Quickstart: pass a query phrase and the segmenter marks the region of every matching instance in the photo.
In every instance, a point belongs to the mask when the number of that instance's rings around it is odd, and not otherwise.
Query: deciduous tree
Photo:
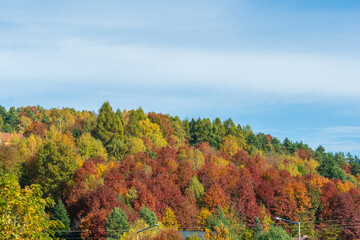
[[[6,175],[0,175],[0,234],[3,239],[45,239],[50,240],[54,233],[53,229],[64,227],[61,222],[51,220],[45,211],[45,207],[52,207],[54,203],[51,199],[48,198],[44,199],[41,197],[42,193],[39,185],[34,185],[21,189],[14,175],[4,174]]]

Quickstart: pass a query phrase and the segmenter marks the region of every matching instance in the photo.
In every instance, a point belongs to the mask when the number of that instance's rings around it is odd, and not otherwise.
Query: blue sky
[[[294,141],[302,141],[315,148],[321,144],[329,151],[342,151],[360,155],[360,0],[298,0],[174,1],[127,1],[111,0],[97,1],[87,0],[80,1],[0,0],[0,81],[1,85],[0,104],[6,107],[15,106],[40,105],[46,107],[74,107],[80,110],[97,110],[106,99],[115,108],[130,109],[142,106],[144,110],[166,113],[184,118],[199,117],[220,117],[224,120],[229,117],[241,125],[249,124],[255,132],[269,133],[281,139],[288,137]]]

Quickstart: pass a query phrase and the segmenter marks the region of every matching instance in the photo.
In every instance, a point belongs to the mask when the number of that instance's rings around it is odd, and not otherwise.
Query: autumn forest
[[[0,235],[7,239],[118,239],[125,240],[136,239],[136,232],[155,224],[160,225],[139,234],[139,239],[183,239],[181,231],[203,231],[203,239],[290,239],[297,236],[298,229],[297,225],[273,218],[277,217],[301,223],[301,235],[306,235],[310,239],[360,239],[360,159],[348,153],[329,153],[322,146],[312,149],[304,142],[295,142],[287,138],[283,141],[266,133],[254,133],[249,125],[237,125],[230,119],[184,119],[166,114],[150,112],[146,114],[142,108],[131,110],[115,109],[106,101],[97,112],[81,111],[70,108],[56,108],[48,109],[38,106],[0,108]],[[192,240],[201,239],[195,235],[186,238]]]

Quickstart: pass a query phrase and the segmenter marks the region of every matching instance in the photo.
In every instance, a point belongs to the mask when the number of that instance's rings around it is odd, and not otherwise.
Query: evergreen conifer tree
[[[68,215],[67,211],[62,201],[60,199],[54,208],[53,208],[51,220],[57,220],[61,221],[64,225],[64,228],[58,229],[56,231],[55,236],[62,239],[62,238],[66,238],[69,234],[70,228],[70,219]]]
[[[112,209],[106,221],[107,240],[116,240],[120,239],[123,233],[129,231],[130,227],[128,220],[128,218],[124,211],[122,209],[115,207],[117,208]]]
[[[140,210],[140,217],[146,221],[149,226],[151,226],[157,223],[158,221],[157,217],[154,212],[149,209],[148,208],[143,206]]]
[[[113,141],[117,139],[119,139],[123,140],[123,136],[124,130],[120,117],[115,113],[109,103],[110,102],[105,102],[102,106],[99,111],[99,117],[98,115],[97,120],[96,127],[94,133],[95,137],[101,140],[105,146],[107,146]]]

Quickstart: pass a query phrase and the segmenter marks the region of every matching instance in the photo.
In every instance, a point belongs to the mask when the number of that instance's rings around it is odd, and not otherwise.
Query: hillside
[[[237,125],[230,119],[184,119],[160,113],[146,113],[140,108],[136,110],[114,110],[107,101],[97,113],[66,108],[60,109],[45,109],[39,106],[6,109],[0,106],[0,196],[0,210],[3,220],[0,224],[0,233],[9,239],[14,235],[26,238],[48,239],[54,237],[77,239],[134,239],[136,231],[161,221],[160,227],[143,233],[142,239],[181,239],[176,230],[207,231],[208,239],[212,239],[210,230],[222,232],[225,237],[219,239],[265,239],[279,227],[285,230],[283,239],[297,235],[297,226],[281,221],[275,221],[274,216],[301,223],[301,232],[313,239],[360,239],[360,161],[358,157],[342,153],[329,153],[321,146],[313,150],[305,143],[292,141],[287,138],[282,142],[274,136],[253,132],[250,126]],[[24,209],[33,206],[30,215]]]

